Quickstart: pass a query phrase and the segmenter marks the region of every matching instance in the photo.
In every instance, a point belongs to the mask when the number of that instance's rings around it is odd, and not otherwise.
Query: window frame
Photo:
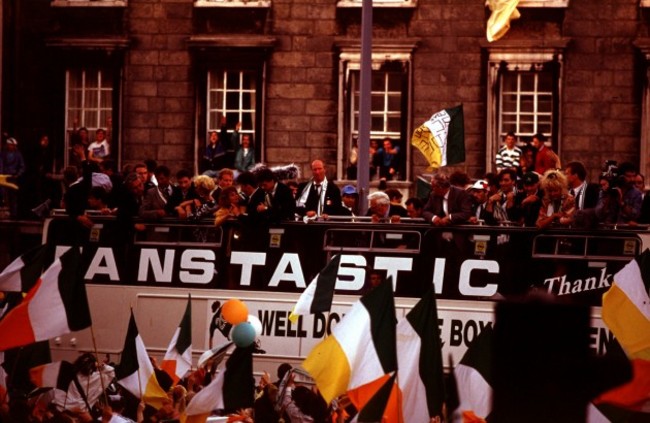
[[[206,134],[215,131],[220,132],[220,127],[211,127],[210,115],[213,111],[229,116],[231,109],[227,109],[227,93],[232,92],[237,92],[239,106],[236,111],[237,115],[236,122],[241,122],[243,114],[248,114],[252,115],[253,129],[242,128],[240,134],[248,134],[253,136],[253,142],[256,141],[256,130],[255,125],[258,109],[257,105],[258,93],[259,90],[257,86],[259,79],[259,75],[254,75],[255,86],[253,90],[242,87],[243,73],[248,72],[255,74],[256,70],[246,69],[223,69],[225,68],[218,69],[212,68],[207,70],[206,107]],[[222,75],[226,80],[223,85],[223,89],[211,87],[211,74],[216,72],[223,73],[227,72],[232,73],[239,72],[239,86],[235,89],[227,87],[227,75]],[[223,108],[216,107],[212,107],[211,96],[214,91],[217,95],[221,90],[223,93],[223,100],[222,104]],[[253,93],[253,108],[247,109],[243,107],[242,101],[244,93]],[[229,129],[227,133],[232,134],[233,130]]]
[[[126,8],[128,5],[128,0],[52,0],[51,5],[53,7],[107,7]]]
[[[552,100],[554,105],[552,125],[553,131],[551,141],[546,143],[552,144],[556,153],[561,154],[562,145],[560,141],[562,137],[561,117],[563,77],[564,66],[563,59],[563,52],[568,40],[562,40],[557,45],[542,47],[517,45],[513,46],[503,45],[487,47],[488,53],[488,62],[487,71],[488,75],[487,100],[486,159],[486,172],[495,171],[494,159],[498,150],[502,143],[502,137],[500,133],[500,118],[501,108],[500,101],[501,91],[500,87],[501,67],[505,66],[510,70],[525,69],[551,62],[556,62],[558,67],[557,76],[557,81],[553,81],[557,91],[557,97]]]
[[[221,8],[271,8],[271,0],[202,0],[195,0],[194,5],[195,8],[214,8],[212,7]]]
[[[404,174],[394,182],[404,182],[410,180],[412,154],[409,141],[409,137],[412,127],[413,75],[413,54],[416,44],[410,44],[402,46],[387,46],[380,43],[375,43],[371,57],[373,70],[380,69],[384,64],[394,62],[401,62],[406,68],[403,75],[406,79],[405,87],[401,101],[403,111],[400,124],[402,129],[399,139],[402,152]],[[359,69],[361,61],[360,46],[340,46],[339,61],[338,104],[339,108],[338,113],[337,173],[337,180],[347,180],[346,169],[348,165],[348,152],[352,146],[353,128],[351,121],[353,117],[353,93],[348,93],[350,71]]]

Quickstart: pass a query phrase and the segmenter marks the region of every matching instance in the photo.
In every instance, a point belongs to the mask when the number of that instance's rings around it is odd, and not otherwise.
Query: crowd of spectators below
[[[85,228],[93,226],[92,214],[116,215],[131,230],[137,229],[134,219],[154,220],[169,217],[192,220],[215,217],[217,226],[228,220],[239,220],[255,227],[277,223],[283,220],[325,220],[333,216],[347,216],[356,221],[389,222],[429,222],[437,226],[462,224],[515,225],[543,228],[558,226],[594,227],[598,224],[617,225],[621,224],[634,225],[650,223],[650,197],[645,196],[643,176],[632,163],[606,167],[597,183],[588,183],[586,166],[576,161],[562,165],[542,134],[536,134],[529,145],[517,147],[515,134],[507,134],[494,159],[498,173],[488,173],[475,181],[462,171],[435,174],[431,181],[431,192],[427,198],[408,198],[404,203],[401,191],[383,186],[382,194],[368,196],[368,220],[357,218],[360,207],[359,193],[354,185],[338,186],[326,176],[327,165],[321,160],[312,161],[310,178],[300,183],[295,179],[283,180],[270,169],[255,164],[251,135],[241,132],[240,122],[230,133],[223,122],[221,132],[211,131],[201,166],[202,173],[195,176],[183,168],[173,175],[170,169],[150,159],[118,171],[110,155],[110,133],[101,129],[96,130],[92,143],[87,129],[81,127],[71,135],[73,163],[59,174],[55,174],[54,153],[47,136],[41,136],[36,152],[30,153],[33,170],[29,170],[14,138],[7,138],[0,156],[0,174],[9,175],[4,184],[15,183],[29,190],[35,206],[31,211],[32,217],[44,217],[52,208],[63,208]],[[391,179],[399,169],[390,161],[399,158],[399,147],[386,137],[381,147],[377,141],[371,142],[372,157],[380,176]],[[12,217],[18,217],[18,191],[5,185],[2,198]]]

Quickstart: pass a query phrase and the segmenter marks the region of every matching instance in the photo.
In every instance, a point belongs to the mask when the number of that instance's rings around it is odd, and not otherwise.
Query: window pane
[[[208,130],[215,130],[219,128],[219,117],[221,113],[216,111],[212,111],[209,113],[208,122]]]
[[[85,110],[83,114],[83,122],[80,124],[89,128],[97,128],[98,126],[98,111],[94,110]]]
[[[512,74],[510,73],[503,76],[502,89],[504,93],[509,92],[509,93],[518,91],[517,90],[517,78],[516,74]]]
[[[253,108],[254,102],[254,93],[249,93],[247,92],[242,94],[242,109],[247,110],[249,110]]]
[[[549,121],[549,123],[539,123],[536,132],[539,132],[544,134],[549,135],[552,133],[552,126]]]
[[[380,111],[380,112],[384,110],[384,98],[383,94],[373,94],[371,97],[371,107],[372,111]]]
[[[102,90],[100,93],[100,107],[110,109],[112,106],[112,91]]]
[[[390,91],[397,92],[401,92],[402,88],[401,76],[402,75],[390,73],[392,74],[388,74],[389,78],[388,83],[388,90]]]
[[[107,110],[102,110],[100,113],[100,118],[99,127],[107,130],[107,126],[108,118],[111,117],[111,112]]]
[[[530,113],[534,112],[534,97],[531,95],[525,95],[521,97],[520,104],[520,112],[525,113]]]
[[[209,103],[208,107],[212,108],[216,108],[217,107],[221,104],[219,98],[220,100],[220,93],[214,90],[213,90],[209,92],[209,100],[208,98]]]
[[[254,90],[255,89],[255,85],[256,83],[254,74],[253,74],[249,72],[244,72],[243,77],[243,85],[242,85],[244,89]]]
[[[390,132],[394,132],[399,134],[401,127],[401,118],[398,116],[392,116],[388,118],[388,125],[386,129]]]
[[[81,106],[82,92],[81,90],[73,90],[68,93],[68,104],[69,108],[80,108]]]
[[[516,112],[517,108],[517,99],[516,95],[504,95],[503,98],[502,104],[502,108],[504,112]]]
[[[226,109],[229,110],[239,110],[239,93],[237,92],[227,92],[226,95]]]
[[[383,92],[385,89],[385,77],[386,79],[385,73],[381,72],[372,72],[371,83],[371,90],[374,91],[379,91]]]
[[[371,131],[375,132],[383,132],[384,128],[384,121],[383,116],[372,116],[371,119]]]
[[[236,90],[240,88],[240,83],[239,79],[240,73],[238,72],[227,72],[227,82],[226,89],[228,90],[232,90],[230,89]]]
[[[391,111],[399,111],[401,108],[401,97],[392,95],[388,97],[388,110]]]
[[[250,113],[246,113],[242,115],[242,130],[251,131],[254,127],[254,114]]]
[[[542,96],[538,97],[538,112],[543,113],[548,113],[552,112],[552,98],[549,96]]]
[[[544,72],[538,74],[538,92],[545,92],[552,93],[553,89],[553,78],[551,72]]]
[[[506,133],[511,132],[515,133],[517,132],[516,123],[512,122],[504,122],[502,126],[502,128],[501,132],[505,134]]]
[[[526,92],[533,92],[535,87],[535,74],[529,73],[523,73],[525,74],[521,74],[521,91]]]
[[[99,106],[98,99],[98,92],[93,90],[87,90],[84,95],[84,106],[87,108],[96,108]]]

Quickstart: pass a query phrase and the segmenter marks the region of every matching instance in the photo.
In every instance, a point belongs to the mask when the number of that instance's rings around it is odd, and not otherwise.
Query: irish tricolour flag
[[[465,161],[464,129],[463,104],[452,108],[442,110],[432,115],[430,119],[414,131],[411,142],[411,144],[419,149],[428,161],[431,168],[435,170],[441,167],[460,163]]]
[[[173,336],[162,363],[161,368],[170,375],[175,385],[191,369],[192,361],[191,334],[191,297],[188,297],[186,309],[180,324]]]

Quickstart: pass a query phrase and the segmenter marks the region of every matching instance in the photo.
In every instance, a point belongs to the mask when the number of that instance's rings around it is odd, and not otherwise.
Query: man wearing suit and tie
[[[311,163],[312,177],[310,181],[300,184],[298,188],[298,194],[296,200],[296,212],[301,216],[306,216],[309,218],[321,217],[325,219],[331,214],[336,214],[341,208],[341,195],[337,186],[332,182],[327,179],[325,172],[325,164],[320,160],[315,160]]]
[[[467,223],[468,219],[472,216],[472,198],[465,190],[451,185],[447,174],[437,173],[432,178],[431,183],[432,191],[424,208],[423,217],[426,221],[430,221],[435,226],[444,226]]]
[[[251,198],[251,206],[255,207],[258,223],[274,224],[284,220],[294,220],[295,216],[295,202],[291,191],[289,187],[283,183],[278,181],[272,170],[268,168],[263,168],[257,174],[257,179],[260,190],[256,191]]]

